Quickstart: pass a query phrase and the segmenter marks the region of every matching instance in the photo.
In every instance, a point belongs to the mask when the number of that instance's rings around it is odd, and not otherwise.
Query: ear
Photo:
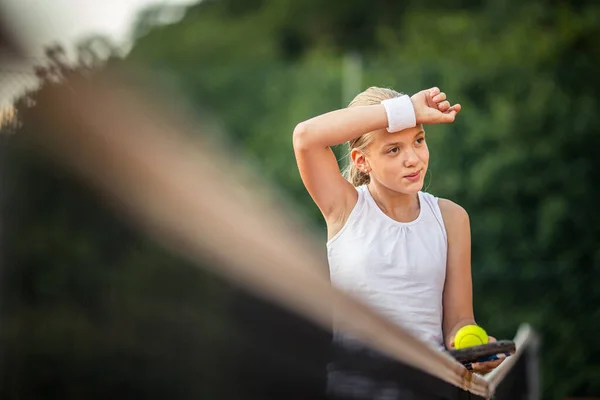
[[[366,157],[363,152],[355,148],[351,150],[350,156],[352,161],[357,167],[360,171],[370,170],[368,163],[366,159]]]

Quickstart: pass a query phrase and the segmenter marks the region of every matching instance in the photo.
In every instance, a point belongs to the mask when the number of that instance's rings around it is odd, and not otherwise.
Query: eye
[[[417,143],[415,144],[421,144],[425,142],[425,138],[424,137],[420,137],[418,138],[417,138],[415,142]]]
[[[394,147],[390,149],[386,152],[389,154],[394,154],[398,152],[399,150],[399,148],[398,147]]]

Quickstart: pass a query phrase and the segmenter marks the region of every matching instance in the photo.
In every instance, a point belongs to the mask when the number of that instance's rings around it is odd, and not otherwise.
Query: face
[[[353,160],[359,169],[369,171],[371,179],[391,190],[401,193],[414,194],[423,189],[424,177],[428,169],[429,153],[425,138],[425,133],[422,126],[418,126],[394,133],[389,133],[385,129],[373,133],[373,139],[364,153],[354,148],[351,154]]]

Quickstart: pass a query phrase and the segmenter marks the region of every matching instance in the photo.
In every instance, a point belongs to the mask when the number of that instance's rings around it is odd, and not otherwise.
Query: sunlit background
[[[34,87],[37,82],[33,75],[32,66],[43,63],[46,47],[57,44],[63,46],[68,58],[74,60],[77,56],[77,47],[96,38],[101,38],[112,44],[121,54],[125,54],[130,50],[136,35],[135,29],[142,13],[158,7],[169,7],[170,12],[161,14],[160,19],[154,19],[159,23],[168,23],[176,21],[183,16],[184,6],[195,2],[191,0],[130,0],[124,1],[112,0],[99,2],[91,1],[59,0],[50,2],[41,0],[3,0],[1,6],[9,27],[21,33],[20,39],[25,51],[25,58],[3,66],[0,72],[1,85],[0,103],[4,107],[9,106],[12,99],[22,93],[24,88]]]
[[[0,65],[0,95],[3,143],[27,131],[29,111],[49,105],[34,101],[47,87],[69,87],[69,80],[78,75],[128,65],[143,65],[160,81],[224,133],[230,153],[243,160],[293,205],[299,218],[325,244],[324,222],[300,181],[292,151],[291,134],[296,123],[320,113],[345,106],[354,95],[369,86],[388,86],[409,94],[437,85],[464,108],[454,125],[425,127],[431,155],[430,177],[426,177],[427,191],[461,204],[471,215],[476,320],[497,338],[512,338],[520,323],[529,322],[543,339],[540,353],[543,399],[557,399],[600,396],[600,346],[596,338],[600,323],[600,247],[599,178],[600,118],[599,107],[600,6],[591,0],[568,3],[531,0],[435,1],[207,0],[194,4],[183,0],[78,1],[2,0],[2,12],[9,24],[23,39],[25,58]],[[222,356],[210,341],[224,331],[238,337],[240,329],[230,329],[210,303],[238,304],[232,290],[208,275],[201,275],[119,224],[107,209],[93,201],[86,189],[75,185],[63,173],[50,173],[26,154],[7,161],[10,195],[5,196],[5,291],[7,358],[18,361],[6,398],[32,398],[52,388],[52,371],[62,371],[61,379],[105,379],[106,386],[153,379],[152,363],[137,375],[113,369],[124,353],[133,365],[149,356],[147,349],[167,341],[172,347],[158,348],[160,363],[172,363],[171,354],[184,351],[205,356],[174,368],[169,380],[190,379],[182,370],[211,371]],[[210,397],[215,377],[205,373],[191,394]],[[27,392],[14,392],[25,375],[36,384]],[[142,332],[157,329],[157,338],[144,343]],[[35,326],[41,330],[22,335],[21,326]],[[77,398],[76,388],[55,397]],[[72,357],[55,366],[65,348]],[[86,371],[82,363],[95,355],[95,363]],[[158,307],[163,313],[148,315],[148,307]],[[343,148],[335,149],[343,166]],[[148,395],[125,389],[123,394]]]

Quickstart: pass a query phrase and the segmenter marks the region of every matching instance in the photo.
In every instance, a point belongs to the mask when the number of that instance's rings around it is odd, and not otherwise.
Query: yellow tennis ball
[[[466,325],[460,329],[456,334],[454,340],[455,348],[458,349],[486,344],[488,343],[488,335],[484,329],[476,325]]]

